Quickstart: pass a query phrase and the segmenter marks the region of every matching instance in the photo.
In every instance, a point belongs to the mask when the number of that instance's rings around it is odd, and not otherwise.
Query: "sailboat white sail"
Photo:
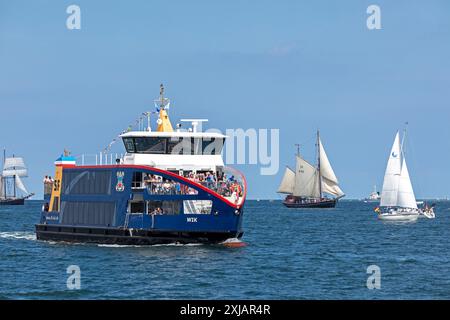
[[[19,176],[16,176],[15,182],[16,184],[16,188],[18,189],[26,195],[28,194],[28,192],[22,181]]]
[[[402,220],[407,221],[415,221],[421,213],[430,218],[434,218],[434,213],[433,208],[418,209],[418,208],[404,154],[400,144],[400,139],[399,132],[397,132],[391,151],[388,162],[385,174],[382,193],[381,197],[380,206],[385,208],[383,212],[379,210],[379,218],[383,220],[391,220],[398,221]]]
[[[397,132],[390,154],[387,165],[385,173],[380,204],[380,206],[385,207],[392,207],[397,206],[398,191],[398,187],[401,170],[401,160],[400,143],[399,132]]]
[[[4,162],[4,165],[2,173],[3,177],[10,177],[14,176],[25,177],[28,175],[27,167],[25,165],[23,158],[17,157],[14,157],[10,158],[6,158]]]
[[[406,159],[403,157],[402,167],[398,187],[397,206],[404,208],[409,208],[418,209],[417,204],[413,189],[408,170],[406,163]]]

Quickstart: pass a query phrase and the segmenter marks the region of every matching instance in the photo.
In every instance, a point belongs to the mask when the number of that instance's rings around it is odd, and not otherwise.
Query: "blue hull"
[[[47,241],[59,241],[77,243],[90,243],[107,244],[130,245],[148,245],[178,243],[182,244],[195,243],[217,244],[231,238],[242,238],[243,232],[237,234],[232,232],[194,232],[160,231],[136,229],[106,228],[74,227],[62,227],[43,225],[40,224],[36,226],[37,239]]]
[[[120,165],[114,166],[80,167],[64,168],[61,186],[60,204],[42,213],[40,223],[35,226],[37,239],[54,241],[144,245],[172,243],[218,243],[230,238],[242,238],[243,201],[237,206],[210,189],[172,173],[146,166]],[[161,193],[160,189],[153,187],[131,188],[137,184],[134,180],[136,172],[161,176],[178,188],[166,189]],[[209,203],[207,212],[192,212],[192,203],[203,202]],[[156,214],[149,209],[153,203],[165,208],[165,212]],[[146,204],[144,211],[133,212],[133,205]]]

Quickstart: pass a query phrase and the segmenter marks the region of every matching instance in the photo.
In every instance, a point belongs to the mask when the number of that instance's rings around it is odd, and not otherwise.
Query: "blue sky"
[[[324,144],[343,189],[351,199],[366,196],[375,184],[381,185],[387,158],[396,130],[409,121],[407,153],[412,180],[418,197],[449,197],[450,129],[450,2],[446,1],[113,1],[0,1],[0,144],[11,153],[24,156],[30,168],[27,184],[31,191],[42,194],[41,176],[53,173],[53,161],[66,147],[75,154],[99,152],[122,130],[142,112],[150,109],[162,81],[172,102],[171,115],[173,122],[186,117],[209,118],[209,126],[224,130],[228,128],[280,128],[280,173],[275,176],[260,176],[258,166],[236,166],[247,175],[250,198],[279,198],[275,192],[286,164],[294,165],[295,142],[303,144],[303,155],[313,159],[315,129],[320,128]],[[74,3],[81,7],[82,29],[70,31],[66,27],[66,7]],[[371,3],[381,6],[382,30],[368,30],[366,9]],[[116,145],[113,151],[122,151],[122,145]]]

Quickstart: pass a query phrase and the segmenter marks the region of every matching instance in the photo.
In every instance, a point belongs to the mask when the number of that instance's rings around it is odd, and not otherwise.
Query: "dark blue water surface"
[[[21,207],[0,207],[0,298],[23,299],[237,299],[445,299],[450,299],[450,202],[438,202],[436,220],[420,219],[414,223],[395,224],[378,221],[372,210],[375,205],[354,201],[341,201],[336,209],[314,210],[285,209],[279,201],[247,201],[244,222],[245,234],[243,240],[249,244],[243,248],[230,248],[214,245],[172,245],[145,247],[103,246],[88,244],[61,244],[37,241],[34,234],[34,224],[38,221],[41,202],[32,201]],[[81,270],[81,290],[68,290],[66,284],[68,275],[66,271],[69,265],[78,265]],[[369,290],[366,285],[368,265],[378,265],[381,270],[381,289]]]

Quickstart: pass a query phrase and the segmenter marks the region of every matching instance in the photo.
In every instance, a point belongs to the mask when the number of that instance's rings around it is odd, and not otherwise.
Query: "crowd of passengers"
[[[203,172],[199,173],[187,172],[183,176],[187,179],[204,186],[226,197],[233,197],[237,203],[242,194],[242,187],[233,175],[228,175],[223,173],[218,175],[214,172]],[[149,192],[153,194],[196,194],[197,191],[181,183],[173,181],[168,179],[164,179],[162,176],[143,173],[143,181],[144,187],[148,188]]]
[[[48,176],[46,175],[43,180],[44,188],[44,194],[46,195],[51,194],[54,181],[54,179],[50,176]]]

